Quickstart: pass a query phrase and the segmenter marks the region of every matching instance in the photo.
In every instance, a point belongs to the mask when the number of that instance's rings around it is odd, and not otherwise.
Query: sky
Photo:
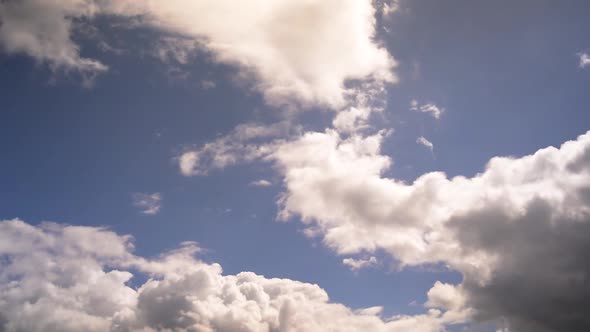
[[[590,80],[590,6],[583,0],[458,1],[414,0],[257,0],[238,2],[226,0],[0,0],[0,331],[395,331],[553,332],[590,330],[590,135],[589,129]]]

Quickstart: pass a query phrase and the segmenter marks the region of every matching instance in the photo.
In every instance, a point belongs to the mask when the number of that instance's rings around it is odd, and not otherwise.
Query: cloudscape
[[[551,332],[590,331],[590,43],[590,8],[585,1],[331,0],[3,0],[0,9],[0,332],[42,331],[232,331]]]

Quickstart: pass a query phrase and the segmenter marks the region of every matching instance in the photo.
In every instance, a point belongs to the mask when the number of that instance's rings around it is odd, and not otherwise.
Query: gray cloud
[[[527,332],[542,331],[583,331],[590,330],[590,263],[586,254],[590,251],[590,215],[568,217],[555,212],[546,200],[538,199],[531,202],[522,215],[515,217],[504,214],[501,208],[491,207],[464,215],[451,221],[450,225],[455,231],[464,250],[482,251],[489,255],[495,255],[499,257],[491,279],[482,285],[475,280],[465,279],[464,284],[470,298],[470,304],[478,310],[477,319],[491,319],[503,316],[509,323],[511,331]],[[586,200],[583,204],[590,205],[590,201]]]

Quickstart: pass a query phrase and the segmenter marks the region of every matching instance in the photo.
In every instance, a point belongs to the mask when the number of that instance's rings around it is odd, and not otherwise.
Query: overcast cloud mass
[[[588,43],[551,48],[552,67],[529,58],[540,47],[548,54],[549,43],[532,30],[556,23],[530,12],[531,28],[514,29],[521,41],[511,58],[516,69],[530,66],[530,72],[505,77],[494,68],[506,65],[507,52],[488,59],[481,44],[506,41],[504,22],[490,18],[468,21],[455,38],[445,34],[429,39],[426,27],[410,23],[437,11],[430,1],[315,0],[241,1],[173,0],[0,0],[0,69],[20,79],[8,94],[19,100],[0,105],[8,126],[0,150],[5,156],[7,190],[1,194],[0,220],[0,331],[370,331],[415,332],[458,331],[549,332],[590,331],[590,134],[583,113],[588,101]],[[511,79],[528,79],[536,85],[542,67],[557,84],[573,84],[564,91],[526,90],[516,99],[505,86]],[[395,284],[398,274],[416,287],[397,293],[379,289],[378,277]],[[450,0],[448,6],[496,15],[515,25],[508,14],[483,4],[464,7]],[[525,135],[530,118],[541,118],[556,113],[561,120],[540,125],[536,135]],[[481,114],[471,105],[485,107],[494,97],[510,101]],[[450,31],[458,18],[449,13],[434,31]],[[426,82],[447,69],[458,71],[439,85]],[[540,2],[529,5],[558,13],[572,8]],[[516,114],[541,104],[547,107],[523,119]],[[567,30],[559,30],[546,40],[564,40]],[[413,298],[410,306],[394,302],[405,295]],[[491,68],[468,66],[478,59]],[[573,113],[559,115],[566,103]],[[36,76],[51,84],[35,85]],[[460,87],[480,87],[464,94]],[[444,48],[444,39],[459,46]],[[61,201],[61,191],[73,195]],[[39,97],[35,107],[26,103]],[[198,121],[185,116],[198,113]]]

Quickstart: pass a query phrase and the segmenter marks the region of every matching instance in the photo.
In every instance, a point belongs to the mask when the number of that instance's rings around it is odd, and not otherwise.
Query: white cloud
[[[343,264],[349,266],[352,271],[357,271],[363,268],[366,268],[371,266],[375,266],[378,262],[376,258],[377,257],[371,256],[369,257],[364,259],[362,258],[358,259],[350,258],[344,258],[342,261]]]
[[[160,211],[161,207],[162,195],[159,193],[134,193],[132,196],[133,201],[133,205],[139,209],[141,213],[148,215],[155,215]]]
[[[436,119],[440,119],[440,118],[442,114],[445,110],[442,108],[433,103],[429,103],[421,105],[419,105],[418,101],[414,99],[410,101],[410,110],[429,114]]]
[[[434,147],[433,143],[429,141],[429,140],[422,136],[421,136],[417,138],[416,143],[424,146],[430,150],[431,151],[433,151]]]
[[[333,124],[334,128],[341,132],[346,133],[352,133],[367,127],[367,121],[372,111],[371,109],[366,107],[362,108],[351,107],[350,109],[341,111],[334,117]]]
[[[585,52],[580,52],[582,53],[578,53],[579,59],[579,66],[580,68],[584,68],[590,65],[590,56],[589,54]]]
[[[440,331],[445,323],[444,313],[431,310],[428,314],[412,316],[397,316],[382,320],[380,307],[353,310],[341,304],[330,302],[327,294],[319,286],[288,279],[269,278],[250,272],[244,272],[234,275],[224,275],[219,264],[205,263],[194,257],[200,250],[195,243],[186,242],[179,248],[154,259],[146,259],[132,254],[131,237],[121,236],[102,228],[72,226],[50,223],[33,226],[18,220],[0,221],[0,291],[0,330],[5,331],[47,331],[51,332],[88,331],[253,331],[362,331],[429,332]],[[128,286],[134,273],[148,274],[149,279],[136,287]]]
[[[42,63],[47,63],[54,69],[72,70],[80,72],[90,82],[93,76],[98,73],[106,71],[108,67],[97,60],[81,57],[78,45],[73,42],[71,38],[73,27],[72,18],[91,18],[97,14],[98,8],[92,1],[84,0],[56,0],[52,1],[36,0],[21,0],[17,1],[0,1],[0,49],[9,54],[25,54]]]
[[[182,175],[187,176],[206,175],[210,170],[217,169],[222,169],[240,162],[247,162],[264,157],[270,153],[273,149],[272,144],[257,144],[252,142],[252,140],[264,138],[268,139],[287,135],[294,130],[298,130],[298,127],[292,127],[286,120],[268,125],[253,123],[247,123],[238,125],[228,134],[206,143],[197,148],[187,150],[177,157],[179,168]]]
[[[79,54],[79,46],[71,39],[73,20],[94,17],[98,15],[113,15],[134,20],[135,24],[163,32],[166,36],[156,44],[156,55],[165,60],[174,59],[180,63],[187,63],[197,49],[204,49],[215,62],[236,66],[239,70],[239,76],[255,82],[253,88],[261,92],[268,103],[278,106],[293,103],[302,105],[317,104],[338,108],[346,104],[348,90],[344,84],[350,80],[371,80],[379,82],[395,82],[396,78],[392,72],[395,62],[385,49],[375,42],[375,9],[371,0],[287,0],[275,1],[261,0],[242,2],[227,0],[173,0],[169,1],[149,0],[25,0],[0,3],[0,43],[8,53],[24,53],[40,61],[46,61],[55,66],[82,71],[99,72],[107,68],[97,60],[82,58]]]
[[[261,187],[267,187],[272,185],[272,182],[269,181],[265,179],[261,179],[251,182],[251,185]]]
[[[326,245],[341,255],[361,254],[366,255],[378,250],[389,254],[403,266],[441,263],[461,273],[464,279],[460,287],[476,311],[458,311],[446,317],[461,319],[475,312],[478,319],[492,319],[506,317],[514,331],[540,331],[539,324],[548,331],[573,330],[590,326],[585,306],[559,307],[556,303],[586,303],[579,279],[583,275],[590,275],[590,266],[584,262],[584,255],[589,239],[590,223],[590,133],[562,145],[559,149],[550,147],[520,158],[494,157],[483,172],[471,178],[458,176],[450,179],[440,172],[423,174],[411,184],[381,176],[391,164],[391,158],[380,154],[383,132],[368,137],[357,134],[342,137],[338,131],[329,129],[324,132],[308,132],[299,138],[283,144],[272,154],[284,179],[285,191],[279,202],[283,220],[295,215],[307,226],[306,234],[321,237]],[[540,320],[535,313],[550,309],[554,316],[548,312]],[[441,286],[433,294],[432,304],[441,302],[434,299]],[[515,303],[526,310],[513,310]],[[543,265],[538,265],[538,257],[543,257]]]

